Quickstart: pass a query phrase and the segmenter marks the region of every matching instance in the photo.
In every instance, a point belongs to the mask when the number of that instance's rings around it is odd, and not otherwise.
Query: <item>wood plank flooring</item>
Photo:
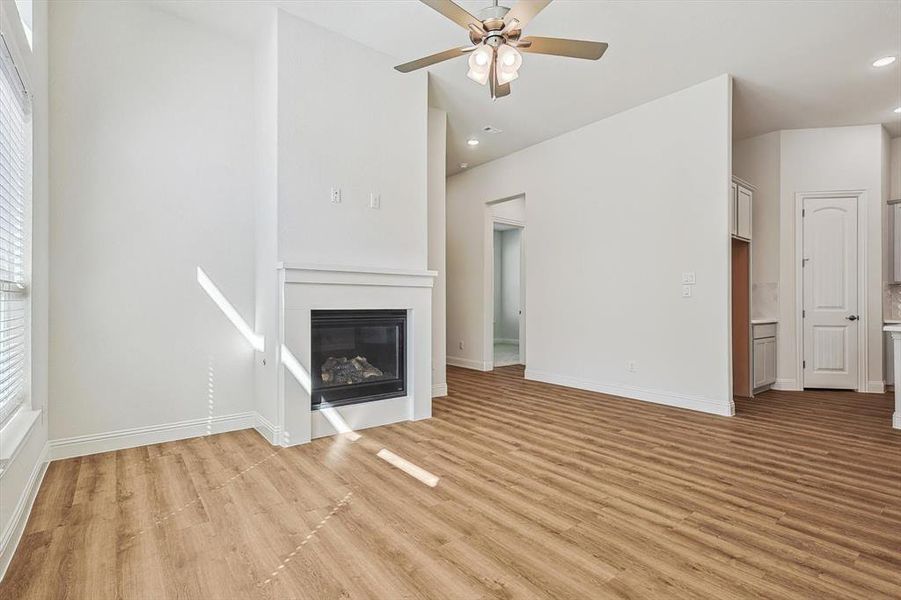
[[[488,374],[448,368],[450,397],[435,400],[432,419],[349,434],[279,451],[250,430],[51,463],[23,538],[0,589],[0,598],[6,599],[425,598],[717,598],[901,599],[901,432],[890,430],[891,400],[888,395],[771,392],[740,404],[737,418],[723,418],[522,380],[522,367],[507,367]],[[383,448],[441,478],[434,488],[376,456]]]

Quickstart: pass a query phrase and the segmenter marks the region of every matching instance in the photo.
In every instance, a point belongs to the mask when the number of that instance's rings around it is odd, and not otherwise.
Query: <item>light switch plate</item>
[[[373,209],[380,209],[380,194],[375,193],[371,193],[370,198],[369,207]]]
[[[341,203],[341,192],[340,188],[334,187],[330,191],[330,199],[332,203]]]
[[[682,288],[682,297],[684,298],[688,298],[692,296],[692,289],[691,285],[683,285]]]
[[[681,284],[695,284],[696,280],[695,273],[693,272],[683,272],[682,277]]]

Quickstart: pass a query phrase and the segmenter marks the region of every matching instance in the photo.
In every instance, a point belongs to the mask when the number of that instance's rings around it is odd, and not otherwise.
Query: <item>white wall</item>
[[[528,377],[726,414],[732,413],[730,385],[728,192],[731,173],[731,79],[724,75],[448,178],[448,343],[465,342],[461,358],[477,363],[486,359],[481,326],[484,302],[483,268],[488,236],[484,235],[485,202],[524,193],[528,225],[526,275]],[[695,271],[698,283],[691,299],[681,298],[681,272]],[[638,372],[627,372],[625,362],[635,360]]]
[[[778,315],[779,289],[780,189],[781,135],[779,131],[735,142],[733,146],[733,174],[756,187],[752,210],[753,239],[752,248],[752,318],[773,318]]]
[[[446,395],[446,191],[446,132],[447,122],[446,113],[440,109],[429,108],[428,113],[429,124],[428,131],[428,231],[429,238],[428,251],[428,269],[439,272],[432,291],[432,383],[434,395]]]
[[[47,2],[37,1],[32,4],[33,50],[29,51],[14,3],[0,2],[0,25],[32,94],[32,212],[30,298],[30,340],[31,362],[29,409],[42,411],[28,434],[15,449],[0,471],[0,579],[4,575],[30,511],[30,507],[44,471],[47,454],[48,422],[48,313],[49,291],[48,197],[49,149],[48,126],[48,49]]]
[[[796,374],[799,352],[796,336],[796,262],[801,259],[795,254],[795,193],[848,190],[865,190],[867,198],[868,225],[867,270],[859,276],[868,289],[868,305],[860,308],[868,317],[867,343],[869,358],[867,373],[868,386],[877,392],[882,382],[882,283],[883,279],[882,216],[883,212],[882,147],[883,130],[880,125],[781,131],[780,224],[780,302],[777,375],[781,386],[793,389],[799,387]]]
[[[100,2],[54,2],[50,12],[51,54],[51,218],[50,431],[53,440],[246,412],[252,410],[252,349],[198,284],[195,270],[201,266],[247,322],[254,322],[254,137],[253,58],[250,49],[224,36],[141,4]]]
[[[425,270],[428,260],[427,146],[428,106],[426,73],[402,74],[393,70],[395,59],[286,13],[280,13],[278,34],[279,48],[278,178],[279,184],[279,259],[284,261],[333,265],[373,266]],[[340,187],[343,197],[339,205],[329,202],[330,187]],[[370,192],[381,194],[381,210],[369,209]]]

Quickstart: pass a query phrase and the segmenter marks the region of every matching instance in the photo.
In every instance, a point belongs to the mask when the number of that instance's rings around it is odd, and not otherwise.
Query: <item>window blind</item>
[[[0,105],[0,425],[13,414],[25,399],[27,346],[26,313],[27,308],[26,265],[26,171],[29,155],[26,144],[27,100],[8,53],[1,52],[6,48],[0,48]]]

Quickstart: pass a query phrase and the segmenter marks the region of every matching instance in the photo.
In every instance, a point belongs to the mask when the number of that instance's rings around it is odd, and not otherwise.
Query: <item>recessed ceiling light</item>
[[[467,144],[470,146],[477,146],[480,142],[478,139],[472,138],[467,140]]]
[[[467,167],[468,169],[469,164],[465,162],[461,163],[460,164],[460,168],[466,169]]]
[[[888,56],[882,57],[876,60],[872,64],[872,66],[877,68],[882,67],[888,66],[896,61],[896,56]]]

